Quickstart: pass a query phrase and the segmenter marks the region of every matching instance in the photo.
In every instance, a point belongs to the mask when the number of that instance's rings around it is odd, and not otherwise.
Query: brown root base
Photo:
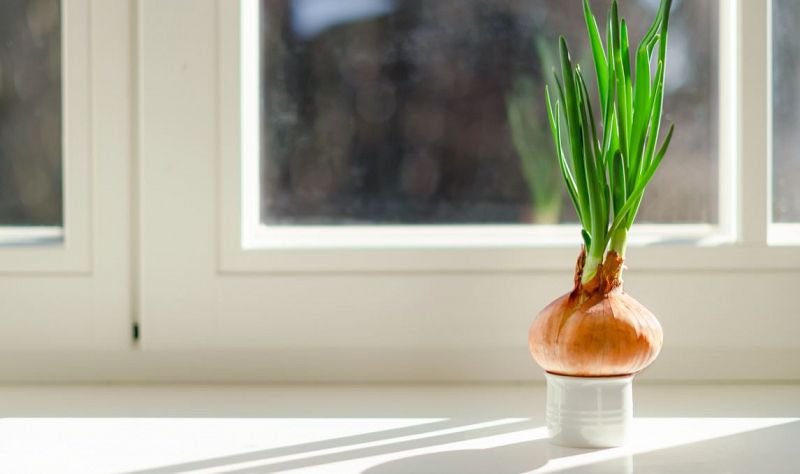
[[[584,293],[589,296],[599,293],[606,294],[617,289],[622,287],[623,282],[621,275],[624,268],[624,260],[620,255],[613,251],[607,253],[605,259],[598,267],[595,275],[591,280],[584,284],[582,282],[583,273],[586,257],[586,250],[583,246],[577,261],[574,278],[573,294],[577,297],[580,293]]]

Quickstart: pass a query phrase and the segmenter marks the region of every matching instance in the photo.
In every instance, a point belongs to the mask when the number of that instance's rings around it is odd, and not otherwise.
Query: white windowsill
[[[545,391],[543,385],[371,386],[32,386],[6,386],[0,389],[4,404],[4,418],[0,422],[0,468],[1,472],[80,473],[134,472],[139,474],[249,472],[344,473],[450,472],[569,472],[774,473],[800,472],[800,462],[794,442],[800,435],[800,385],[651,385],[637,381],[634,392],[635,414],[633,441],[629,447],[600,450],[580,450],[552,446],[547,442],[544,421]]]

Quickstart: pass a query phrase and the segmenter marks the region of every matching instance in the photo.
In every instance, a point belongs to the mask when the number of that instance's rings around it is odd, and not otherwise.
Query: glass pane
[[[795,0],[774,0],[773,5],[773,167],[773,222],[800,222],[800,192],[797,187],[800,182],[800,138],[797,131],[800,125],[800,42],[797,36],[796,27],[800,21],[800,4]]]
[[[0,226],[60,226],[62,222],[62,160],[61,59],[61,23],[60,2],[56,0],[3,0],[0,4]]]
[[[564,33],[584,70],[592,70],[580,1],[551,0],[261,0],[262,125],[261,216],[265,224],[467,224],[576,222],[576,217],[560,179],[544,110],[544,85],[552,70],[558,34]],[[670,152],[649,191],[639,217],[642,222],[675,223],[715,223],[717,219],[717,63],[718,13],[716,0],[675,1],[671,28],[665,120],[678,126]],[[658,0],[623,1],[623,13],[632,25],[632,37],[638,41],[657,11]],[[528,121],[525,127],[512,126],[507,118],[510,106]],[[597,13],[604,19],[609,0],[592,2]]]

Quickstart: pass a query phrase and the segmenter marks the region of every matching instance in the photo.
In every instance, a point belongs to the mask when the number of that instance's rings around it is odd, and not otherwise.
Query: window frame
[[[225,0],[150,0],[137,3],[137,109],[136,284],[140,285],[135,304],[142,329],[140,373],[168,377],[222,380],[531,380],[539,374],[525,351],[525,333],[537,310],[570,287],[578,246],[458,245],[457,237],[445,244],[367,248],[309,248],[242,249],[240,138],[238,55],[239,3]],[[630,247],[628,257],[631,268],[626,274],[626,289],[660,317],[667,342],[662,355],[645,377],[661,379],[798,379],[800,319],[792,318],[785,296],[800,279],[800,253],[796,248],[767,245],[768,135],[768,2],[759,0],[722,1],[730,26],[721,30],[734,60],[725,66],[735,78],[724,85],[732,91],[726,140],[731,165],[724,179],[736,193],[733,242],[704,246],[675,244]]]
[[[63,229],[45,228],[3,227],[0,231],[13,245],[0,245],[0,298],[2,302],[0,343],[5,359],[14,362],[0,370],[0,378],[42,365],[58,372],[70,364],[57,351],[80,352],[127,350],[130,346],[132,295],[132,218],[132,146],[134,134],[132,27],[131,9],[128,0],[61,0],[63,120]]]
[[[61,47],[62,51],[61,71],[63,124],[62,131],[63,226],[59,227],[41,227],[7,226],[0,227],[0,262],[0,274],[53,273],[70,273],[85,274],[91,272],[91,166],[91,137],[90,133],[91,109],[90,93],[92,86],[90,20],[90,4],[88,0],[77,0],[62,3]]]
[[[73,31],[64,48],[83,51],[83,59],[65,60],[68,77],[87,79],[74,84],[73,100],[66,104],[68,135],[77,134],[65,159],[65,194],[65,220],[83,215],[87,234],[67,237],[63,256],[83,242],[87,250],[68,262],[27,247],[0,249],[1,347],[0,380],[371,381],[498,381],[538,379],[540,373],[525,352],[525,331],[539,308],[570,287],[577,241],[558,242],[560,229],[534,247],[516,226],[497,239],[484,239],[486,229],[478,229],[469,243],[439,231],[431,241],[416,235],[416,245],[379,245],[372,248],[348,248],[348,236],[340,246],[242,250],[238,54],[238,3],[227,0],[67,0],[65,31]],[[736,157],[720,175],[739,198],[720,214],[730,215],[735,242],[631,246],[626,288],[660,317],[667,341],[662,355],[643,377],[663,380],[800,379],[800,322],[786,298],[800,280],[800,253],[796,247],[768,246],[769,184],[770,58],[769,2],[765,0],[720,0],[730,16],[721,47],[733,50],[727,67],[735,79],[720,85],[734,91],[721,121],[730,120],[719,151]],[[131,323],[142,328],[138,345],[131,342]]]
[[[768,188],[766,192],[769,224],[767,231],[767,241],[769,245],[777,247],[788,247],[800,245],[800,222],[792,223],[784,223],[774,222],[774,208],[773,204],[774,192],[772,185],[774,152],[773,143],[773,77],[773,48],[774,44],[772,24],[773,18],[773,0],[768,0],[766,25],[768,41],[767,52],[767,84],[766,91],[767,113],[766,111],[768,159],[766,166]]]
[[[258,43],[258,0],[245,0],[220,11],[218,27],[221,35],[219,84],[220,136],[219,183],[220,194],[219,269],[225,273],[369,272],[550,270],[569,268],[580,243],[576,226],[452,226],[342,227],[332,228],[293,226],[267,228],[258,222],[258,135],[258,51],[251,46]],[[716,226],[690,225],[635,225],[631,238],[631,254],[640,268],[651,270],[765,269],[797,267],[800,257],[790,249],[773,247],[767,237],[768,228],[772,229],[767,206],[769,157],[767,119],[770,111],[762,101],[769,92],[769,76],[750,57],[767,46],[763,41],[770,25],[757,23],[767,13],[760,2],[720,1],[719,56],[719,222]],[[759,258],[749,258],[754,250]]]

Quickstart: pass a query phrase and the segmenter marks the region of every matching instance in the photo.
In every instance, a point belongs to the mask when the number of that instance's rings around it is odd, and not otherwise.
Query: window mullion
[[[739,124],[739,175],[738,184],[739,234],[741,243],[746,246],[766,246],[770,199],[769,180],[770,154],[769,139],[770,104],[770,61],[769,0],[738,0],[738,64],[739,88],[738,95],[740,107]]]

